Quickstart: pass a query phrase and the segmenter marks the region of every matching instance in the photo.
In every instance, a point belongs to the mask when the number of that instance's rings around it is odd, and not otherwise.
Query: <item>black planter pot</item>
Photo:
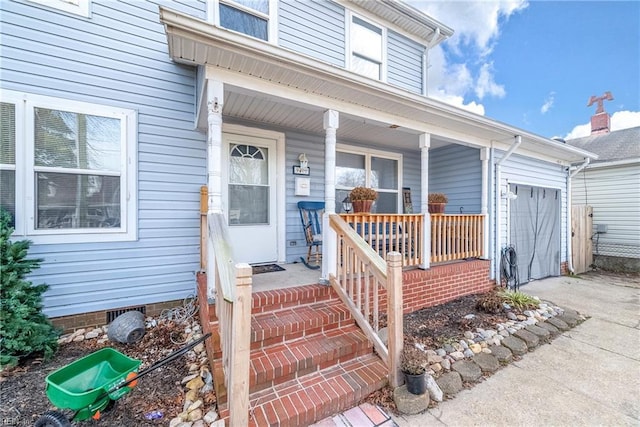
[[[416,395],[423,395],[426,391],[426,377],[425,373],[421,374],[415,375],[404,373],[406,386],[408,392]]]

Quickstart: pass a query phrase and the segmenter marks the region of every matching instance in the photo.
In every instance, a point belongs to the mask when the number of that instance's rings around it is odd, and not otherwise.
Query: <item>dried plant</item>
[[[424,374],[428,365],[428,361],[426,353],[416,347],[412,344],[405,343],[401,356],[401,363],[400,368],[402,372],[411,375],[417,375]]]
[[[481,311],[492,314],[497,314],[503,311],[503,300],[498,294],[497,290],[493,290],[482,295],[476,304],[476,308]]]
[[[350,200],[352,201],[368,200],[375,201],[378,195],[376,191],[370,188],[359,186],[352,189],[349,195]]]
[[[449,201],[448,200],[447,196],[443,193],[429,193],[428,198],[428,203],[446,203]]]

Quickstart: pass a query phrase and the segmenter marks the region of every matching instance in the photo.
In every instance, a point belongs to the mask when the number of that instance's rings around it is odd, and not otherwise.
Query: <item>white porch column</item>
[[[481,213],[483,216],[483,246],[482,259],[489,259],[489,228],[488,205],[488,192],[489,190],[488,185],[489,163],[489,147],[480,148],[481,172]]]
[[[431,226],[430,215],[428,209],[428,199],[429,189],[428,185],[429,177],[429,160],[430,134],[426,133],[420,135],[419,145],[421,150],[421,211],[424,216],[423,225],[424,229],[423,236],[423,262],[420,267],[424,269],[430,268],[431,244]]]
[[[223,83],[215,80],[207,80],[207,117],[208,121],[207,136],[207,176],[208,198],[208,215],[214,213],[223,213],[222,194],[222,121],[223,93]],[[212,243],[207,231],[207,294],[210,299],[215,298],[215,256]]]
[[[329,278],[331,274],[336,275],[337,249],[337,237],[335,232],[330,229],[329,222],[329,214],[335,214],[335,179],[336,157],[336,132],[339,125],[339,113],[334,110],[328,110],[324,112],[323,123],[325,131],[325,184],[324,188],[325,208],[325,214],[323,218],[322,270],[322,282],[329,283]]]

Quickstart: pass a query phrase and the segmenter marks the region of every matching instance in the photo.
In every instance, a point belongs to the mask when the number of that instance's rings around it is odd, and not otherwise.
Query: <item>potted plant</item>
[[[405,377],[405,381],[408,391],[413,394],[420,395],[426,393],[426,370],[428,365],[428,361],[426,353],[417,348],[412,343],[404,346],[401,355],[400,368]]]
[[[428,207],[429,213],[434,214],[440,214],[444,213],[446,204],[448,200],[447,196],[443,193],[429,193],[428,198]]]
[[[356,187],[350,192],[349,197],[353,207],[354,213],[369,212],[371,211],[371,207],[373,203],[377,198],[377,193],[374,189],[360,186]]]

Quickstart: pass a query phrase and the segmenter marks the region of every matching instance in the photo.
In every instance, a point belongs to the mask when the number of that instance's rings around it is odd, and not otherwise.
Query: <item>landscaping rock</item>
[[[539,344],[540,340],[537,335],[534,334],[526,330],[523,329],[518,331],[513,335],[518,338],[522,339],[526,344],[529,350],[532,350]]]
[[[404,385],[395,389],[393,395],[398,411],[405,414],[413,415],[425,411],[428,407],[430,399],[429,397],[429,393],[425,393],[421,395],[415,395],[407,391],[406,385]]]
[[[475,382],[481,377],[482,373],[480,367],[472,361],[465,360],[461,360],[453,364],[452,369],[460,374],[463,381],[470,382]]]
[[[460,360],[464,359],[465,357],[463,353],[459,351],[455,351],[450,354],[450,355],[453,359],[457,361]]]
[[[566,312],[562,315],[557,316],[556,318],[563,321],[572,328],[576,326],[580,321],[581,319],[576,315],[570,314],[569,312],[565,311]]]
[[[452,396],[456,394],[461,391],[463,386],[461,377],[458,372],[453,371],[448,373],[444,374],[436,380],[436,382],[445,395],[449,395]]]
[[[554,326],[560,330],[561,331],[566,331],[570,329],[568,324],[559,318],[559,316],[557,316],[551,318],[547,320],[548,323]]]
[[[546,329],[535,325],[530,325],[525,328],[525,330],[530,332],[538,336],[539,339],[544,342],[548,342],[551,336],[550,332]]]
[[[441,362],[441,366],[447,371],[451,369],[451,364],[450,360],[446,359],[445,359]]]
[[[428,362],[429,364],[433,364],[442,362],[443,358],[443,357],[437,355],[433,355],[429,354],[427,357]]]
[[[502,346],[508,348],[514,354],[520,356],[525,354],[528,350],[527,345],[524,341],[520,339],[515,336],[510,336],[505,338],[502,342]]]
[[[499,369],[499,363],[498,359],[490,354],[485,353],[481,353],[474,356],[472,360],[479,366],[482,372],[489,373],[493,373]]]
[[[505,364],[509,363],[513,360],[512,353],[510,349],[506,347],[501,345],[502,346],[496,346],[490,347],[493,356],[501,363]]]
[[[468,348],[475,354],[480,353],[482,350],[482,348],[480,344],[476,343],[477,344],[473,344]]]
[[[430,398],[437,402],[442,402],[443,400],[443,392],[438,385],[432,376],[428,375],[426,378],[427,384],[427,389],[429,393]]]
[[[546,321],[538,324],[538,326],[549,331],[552,337],[554,337],[560,334],[560,333],[559,329],[554,326],[550,323],[550,322]]]

